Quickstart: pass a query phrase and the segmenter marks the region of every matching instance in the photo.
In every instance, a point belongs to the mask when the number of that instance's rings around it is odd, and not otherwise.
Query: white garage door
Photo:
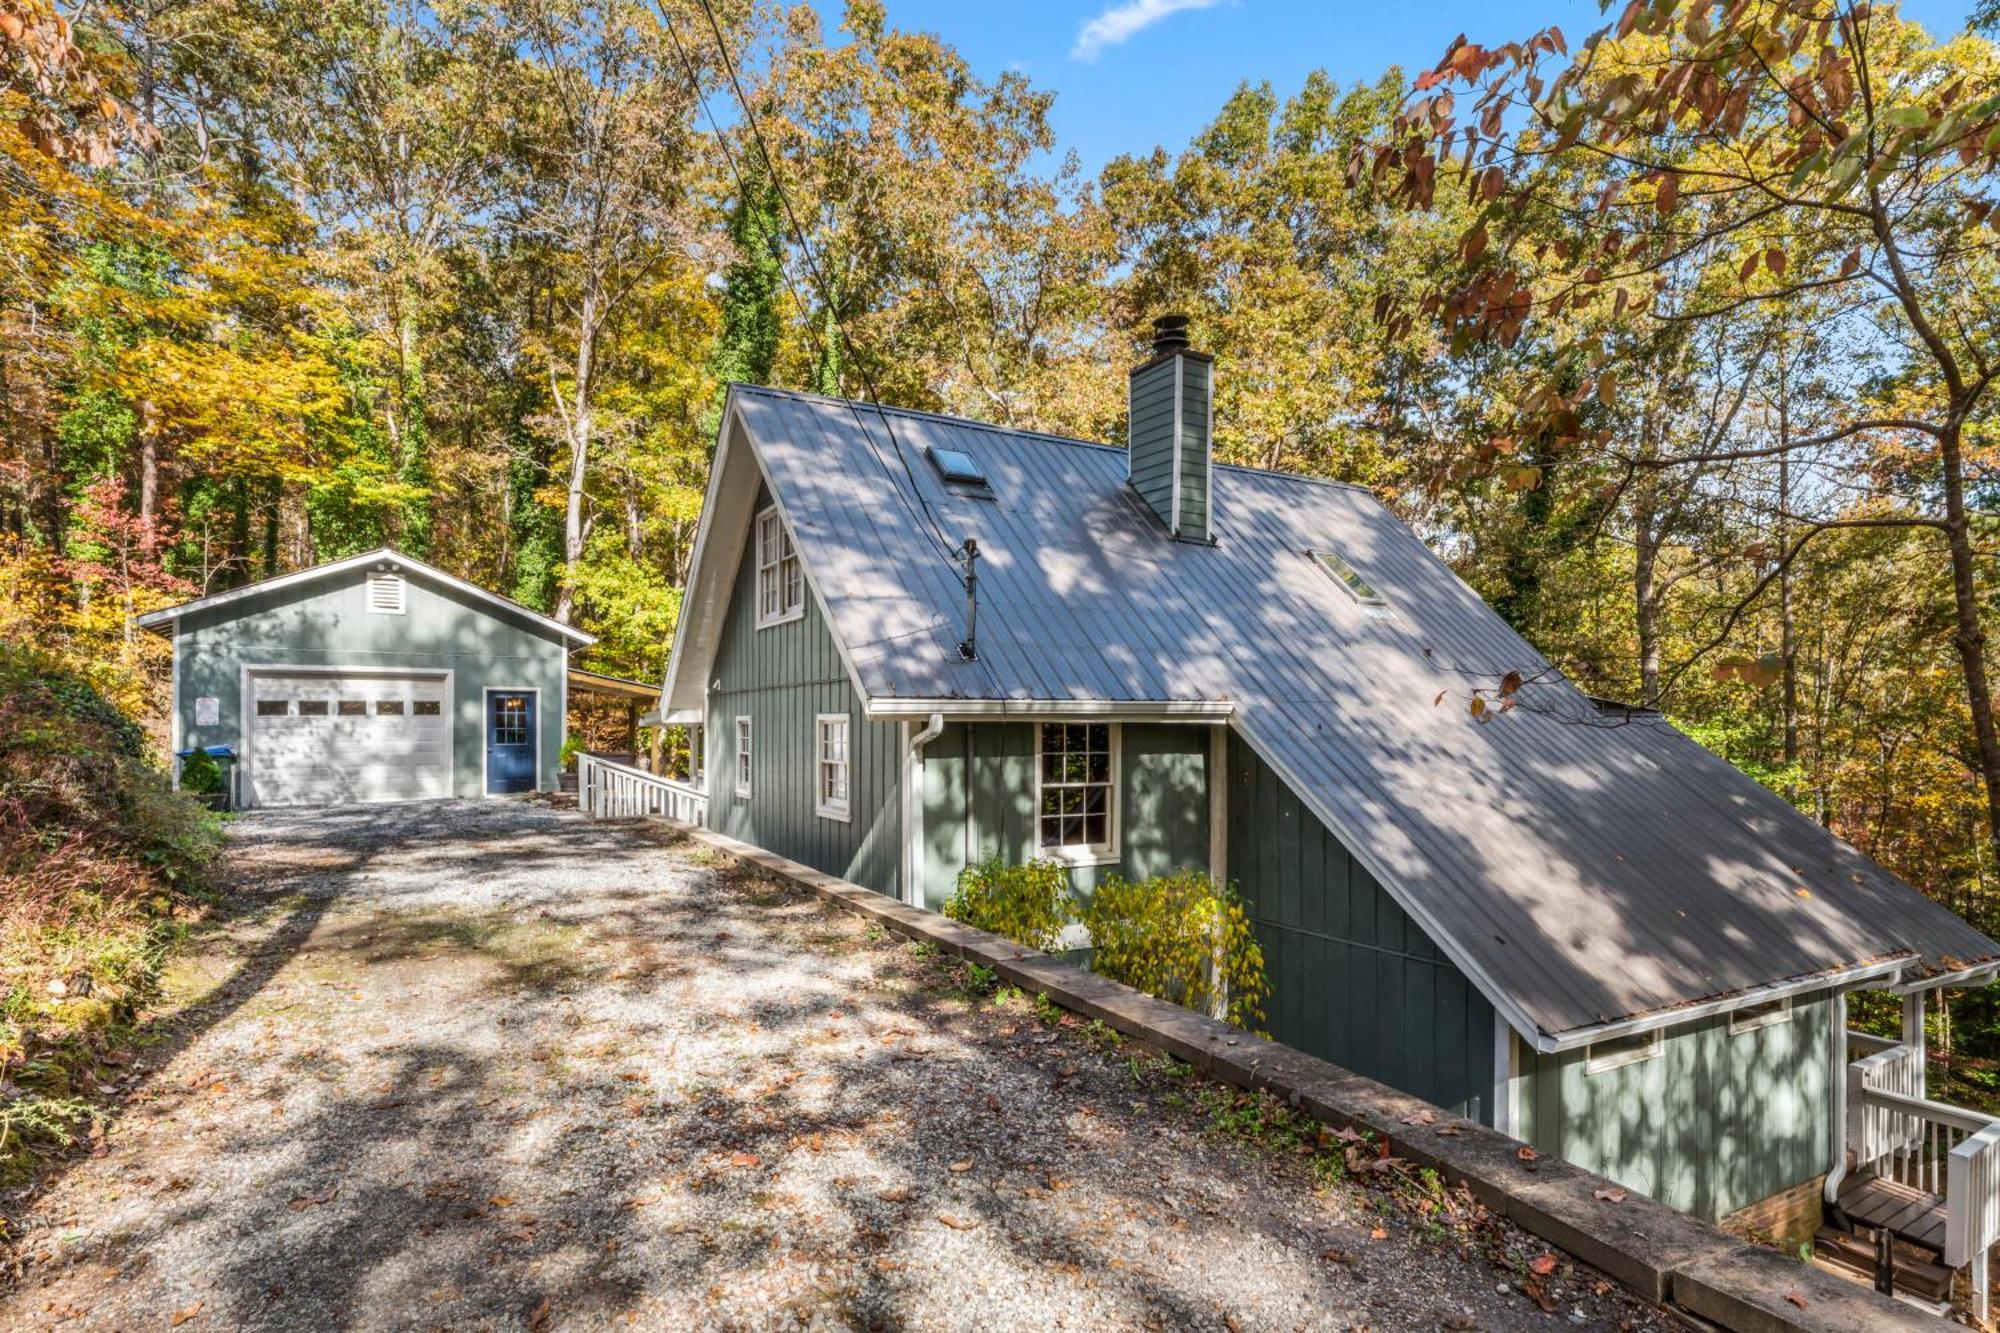
[[[251,805],[314,805],[443,797],[450,794],[450,735],[445,679],[441,676],[255,674],[251,676],[250,731],[246,798]]]

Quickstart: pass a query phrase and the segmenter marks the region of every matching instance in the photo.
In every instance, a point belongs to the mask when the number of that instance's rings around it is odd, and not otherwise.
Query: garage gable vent
[[[368,576],[367,605],[370,612],[380,614],[405,614],[405,579],[400,573],[375,571]]]

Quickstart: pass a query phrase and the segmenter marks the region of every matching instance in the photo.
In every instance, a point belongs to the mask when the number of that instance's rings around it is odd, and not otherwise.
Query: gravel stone
[[[230,897],[216,923],[174,967],[98,1156],[79,1157],[37,1193],[6,1201],[20,1283],[0,1300],[0,1328],[397,1329],[1665,1329],[1673,1323],[1565,1257],[1546,1285],[1547,1313],[1521,1286],[1542,1244],[1497,1222],[1445,1226],[1353,1181],[1316,1181],[1304,1156],[1237,1140],[1212,1127],[1201,1102],[1233,1093],[1164,1071],[1150,1053],[1037,1017],[1028,996],[996,1003],[952,963],[651,827],[595,825],[540,801],[458,801],[245,815],[232,826]]]

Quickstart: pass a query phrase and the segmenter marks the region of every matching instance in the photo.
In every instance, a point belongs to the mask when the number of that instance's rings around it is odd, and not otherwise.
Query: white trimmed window
[[[402,615],[406,610],[405,590],[406,586],[404,577],[400,573],[381,571],[369,573],[367,584],[367,608],[370,613]]]
[[[1588,1044],[1584,1069],[1585,1075],[1594,1075],[1657,1058],[1663,1051],[1663,1029],[1654,1029],[1646,1032],[1611,1038]]]
[[[787,622],[804,615],[804,582],[802,568],[789,533],[775,507],[768,507],[758,514],[756,530],[758,628]]]
[[[1729,1013],[1729,1032],[1732,1036],[1778,1025],[1789,1021],[1792,1013],[1792,1000],[1788,997],[1758,1004],[1741,1007]]]
[[[1119,729],[1115,724],[1102,722],[1072,723],[1045,722],[1038,725],[1037,789],[1037,843],[1039,856],[1086,865],[1114,861],[1117,856],[1117,792]]]
[[[750,717],[739,716],[734,719],[736,748],[734,794],[740,798],[747,798],[751,795],[752,781],[752,722]]]
[[[850,818],[850,801],[849,716],[844,713],[818,715],[815,722],[816,786],[816,814],[824,818],[846,821]]]

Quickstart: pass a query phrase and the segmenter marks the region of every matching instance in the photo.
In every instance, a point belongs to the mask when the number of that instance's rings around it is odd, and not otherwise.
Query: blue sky
[[[1090,172],[1120,153],[1148,151],[1158,143],[1175,150],[1200,128],[1242,80],[1269,80],[1281,94],[1295,89],[1309,71],[1324,66],[1343,84],[1374,78],[1393,63],[1412,70],[1430,67],[1459,32],[1488,45],[1523,36],[1553,21],[1577,39],[1604,22],[1593,0],[1395,0],[1358,4],[1343,0],[1017,0],[1006,6],[970,5],[960,0],[886,0],[893,26],[936,32],[955,45],[984,77],[1014,66],[1057,95],[1053,122],[1065,148],[1074,147]],[[1903,10],[1938,34],[1959,28],[1970,5],[1964,0],[1906,0]],[[822,10],[838,12],[841,0],[819,0]],[[1095,19],[1094,39],[1084,36]]]

